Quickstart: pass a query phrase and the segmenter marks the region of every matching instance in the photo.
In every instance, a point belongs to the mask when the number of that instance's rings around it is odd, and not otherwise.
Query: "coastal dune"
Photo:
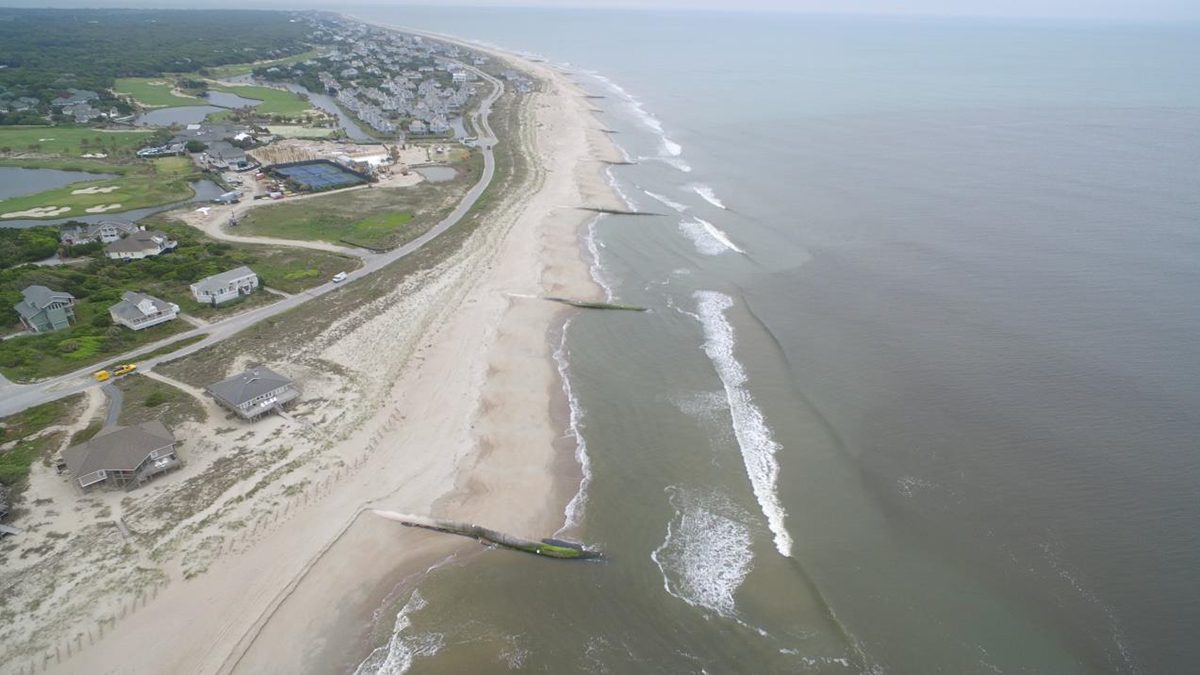
[[[509,185],[483,223],[457,251],[424,278],[422,288],[396,310],[405,319],[370,322],[339,337],[321,357],[348,367],[395,359],[395,378],[377,390],[368,413],[334,418],[354,421],[332,450],[349,468],[326,480],[318,498],[304,504],[246,548],[216,557],[205,573],[170,585],[80,656],[49,670],[94,672],[345,672],[368,655],[375,621],[389,627],[393,617],[380,613],[393,589],[414,584],[427,569],[450,557],[476,555],[484,549],[461,538],[407,527],[371,514],[373,508],[469,522],[535,539],[551,535],[564,523],[564,509],[579,485],[580,473],[566,435],[566,407],[553,352],[566,317],[577,310],[523,296],[557,296],[600,301],[604,292],[591,281],[579,238],[594,214],[576,207],[622,208],[603,176],[604,163],[621,159],[595,119],[582,92],[553,68],[490,52],[540,79],[539,91],[521,98],[519,138],[505,139],[530,162],[520,185]]]

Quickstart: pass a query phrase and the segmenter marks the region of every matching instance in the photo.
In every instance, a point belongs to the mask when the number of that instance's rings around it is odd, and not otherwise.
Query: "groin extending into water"
[[[588,309],[610,310],[642,312],[650,311],[645,307],[614,303],[576,300],[572,299],[552,296],[544,296],[543,299],[549,301],[568,305],[579,308]]]
[[[597,559],[603,556],[598,551],[590,550],[579,544],[550,538],[534,541],[525,539],[472,524],[441,520],[389,511],[373,510],[375,514],[381,517],[399,522],[403,525],[472,538],[486,545],[490,544],[542,556],[563,559]]]
[[[609,215],[638,216],[664,216],[665,214],[650,212],[629,210],[581,206],[578,209],[592,212]]]

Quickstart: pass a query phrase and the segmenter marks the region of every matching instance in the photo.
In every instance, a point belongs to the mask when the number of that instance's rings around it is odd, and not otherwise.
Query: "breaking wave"
[[[699,218],[681,221],[679,226],[681,231],[692,240],[698,252],[707,255],[716,256],[730,251],[744,254],[744,251],[734,244],[724,232],[711,223]]]
[[[444,635],[429,632],[413,634],[405,634],[411,626],[410,616],[428,605],[418,590],[414,590],[408,601],[397,615],[391,637],[386,645],[377,648],[355,669],[355,675],[399,675],[406,672],[411,668],[416,657],[433,655],[444,645]]]
[[[576,458],[581,470],[581,477],[579,487],[575,495],[566,506],[564,512],[565,520],[557,535],[581,523],[587,496],[587,490],[592,478],[590,459],[588,455],[586,441],[582,433],[582,409],[572,387],[569,372],[569,352],[566,345],[566,339],[571,322],[569,318],[563,326],[560,342],[553,355],[560,377],[563,392],[569,404],[569,432],[573,436],[576,446]]]
[[[676,512],[675,518],[669,523],[664,541],[650,556],[660,570],[666,592],[693,606],[705,608],[726,617],[736,617],[735,593],[752,568],[751,536],[747,514],[721,494],[701,495],[670,486],[670,501]]]
[[[725,311],[733,306],[733,299],[722,293],[710,291],[697,291],[694,295],[705,338],[704,349],[712,362],[723,384],[729,405],[734,431],[753,491],[772,532],[777,550],[784,556],[791,556],[792,540],[785,526],[786,512],[778,495],[779,467],[776,455],[781,446],[775,441],[762,413],[745,387],[748,378],[742,365],[736,358],[734,351],[735,339],[733,328],[725,316]]]
[[[712,188],[703,184],[695,183],[687,187],[710,204],[721,209],[728,209],[717,196]]]
[[[665,196],[643,189],[642,191],[647,195],[681,214],[689,208],[685,205],[674,201]]]

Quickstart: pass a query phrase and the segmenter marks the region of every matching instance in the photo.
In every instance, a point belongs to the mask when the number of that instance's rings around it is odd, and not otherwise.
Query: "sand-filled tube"
[[[391,511],[373,510],[376,515],[411,527],[415,527],[473,538],[485,544],[492,544],[541,556],[564,559],[596,559],[602,557],[600,552],[587,549],[577,543],[548,538],[540,541],[527,540],[512,535],[471,524],[434,519],[422,516],[403,514]]]

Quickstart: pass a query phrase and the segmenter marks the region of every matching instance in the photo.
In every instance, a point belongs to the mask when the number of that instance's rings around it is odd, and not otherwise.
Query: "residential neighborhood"
[[[41,285],[27,286],[22,292],[23,300],[14,306],[24,327],[32,333],[41,333],[57,331],[68,327],[74,319],[74,296],[64,291],[56,291]]]
[[[124,326],[132,330],[139,330],[174,320],[180,312],[180,306],[149,295],[128,291],[123,294],[121,302],[109,308],[110,314],[114,323]]]
[[[218,274],[207,277],[191,285],[190,289],[197,302],[213,305],[217,305],[231,301],[245,295],[249,295],[259,288],[259,280],[257,274],[248,267],[243,266]]]

